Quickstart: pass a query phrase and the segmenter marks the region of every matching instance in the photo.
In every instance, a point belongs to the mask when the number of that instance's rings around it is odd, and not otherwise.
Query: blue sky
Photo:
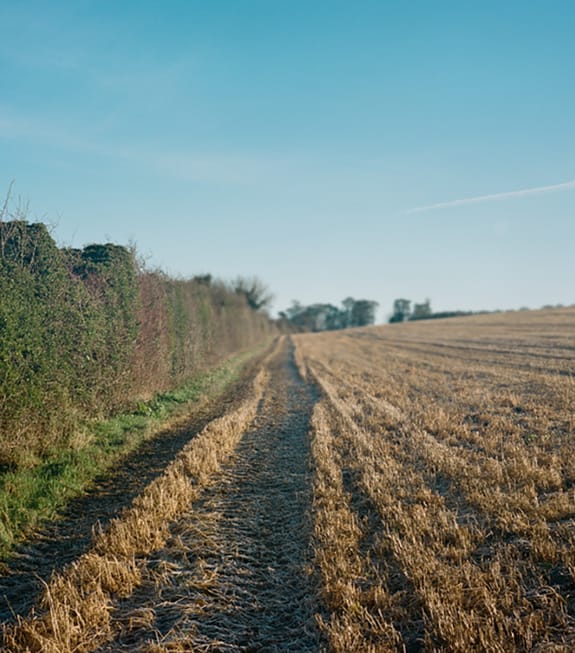
[[[150,264],[182,277],[208,272],[225,279],[256,274],[276,293],[276,311],[292,301],[337,303],[348,295],[380,301],[382,320],[396,298],[431,299],[434,309],[489,309],[575,302],[575,117],[575,3],[570,0],[484,2],[335,0],[210,0],[29,2],[0,2],[0,193],[14,180],[13,193],[29,203],[29,217],[55,224],[55,238],[63,245],[133,241]]]

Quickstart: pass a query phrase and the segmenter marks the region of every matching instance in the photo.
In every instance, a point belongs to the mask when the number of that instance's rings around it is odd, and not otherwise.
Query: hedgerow
[[[59,248],[44,223],[31,224],[22,219],[0,222],[0,470],[35,464],[56,448],[69,446],[82,420],[108,416],[175,386],[234,352],[251,345],[272,334],[273,323],[248,307],[244,298],[225,286],[206,277],[182,281],[140,268],[134,250],[114,244],[92,244],[81,249]]]

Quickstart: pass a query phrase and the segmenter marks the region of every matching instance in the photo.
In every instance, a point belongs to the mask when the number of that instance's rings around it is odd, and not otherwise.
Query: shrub
[[[268,318],[249,309],[244,298],[222,284],[202,277],[186,281],[172,279],[161,273],[138,269],[134,251],[115,244],[92,244],[82,249],[59,249],[45,226],[20,220],[4,221],[0,221],[0,465],[32,464],[54,447],[66,446],[69,437],[84,418],[108,416],[121,408],[171,388],[230,354],[253,344],[272,333],[274,327]]]

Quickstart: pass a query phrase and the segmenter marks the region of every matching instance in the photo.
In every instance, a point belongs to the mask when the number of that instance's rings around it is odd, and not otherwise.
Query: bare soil
[[[166,646],[165,650],[222,651],[295,651],[302,652],[323,650],[321,636],[315,622],[317,594],[311,572],[310,524],[311,478],[308,431],[312,408],[317,397],[313,388],[301,381],[294,364],[292,352],[285,346],[270,365],[271,382],[260,404],[255,424],[244,435],[234,455],[186,515],[173,524],[167,545],[146,561],[143,584],[130,598],[117,603],[114,619],[118,637],[99,651],[147,651],[155,644]]]

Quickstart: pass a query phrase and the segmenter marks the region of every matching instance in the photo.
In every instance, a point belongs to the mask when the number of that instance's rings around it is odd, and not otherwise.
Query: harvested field
[[[321,576],[323,597],[331,616],[322,624],[332,651],[573,651],[575,642],[575,310],[567,309],[415,323],[325,334],[295,336],[296,354],[302,374],[320,386],[323,398],[314,408],[312,436],[315,465],[314,520],[315,561]]]
[[[32,652],[202,650],[208,651],[287,650],[319,650],[320,634],[315,624],[315,593],[309,571],[311,560],[309,510],[311,491],[307,434],[315,393],[299,379],[287,341],[280,340],[242,396],[225,415],[212,421],[175,456],[162,475],[153,480],[123,513],[95,535],[90,548],[73,563],[50,578],[43,595],[28,614],[3,627],[3,650]]]
[[[50,579],[42,567],[44,590],[26,615],[23,602],[15,619],[5,618],[2,651],[59,653],[76,652],[280,651],[349,653],[566,651],[575,651],[575,309],[491,315],[293,336],[293,345],[283,338],[225,408],[182,448],[163,458],[137,495],[81,544],[66,567],[58,567]]]

